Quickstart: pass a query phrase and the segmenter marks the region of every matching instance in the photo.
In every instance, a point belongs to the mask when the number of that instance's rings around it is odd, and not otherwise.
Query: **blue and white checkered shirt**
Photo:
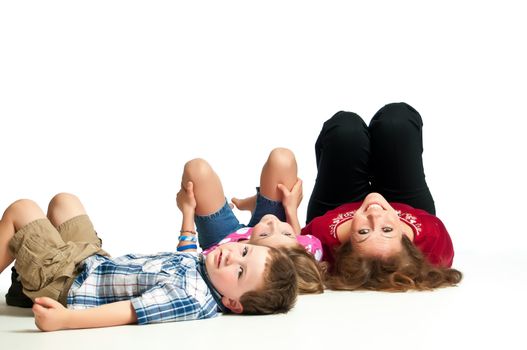
[[[111,258],[95,255],[83,260],[83,270],[75,280],[68,293],[67,304],[69,309],[84,309],[124,300],[131,300],[136,313],[139,324],[200,319],[215,317],[218,313],[218,306],[202,275],[198,271],[200,262],[197,253],[159,253],[154,255],[148,255],[130,254],[115,258]]]

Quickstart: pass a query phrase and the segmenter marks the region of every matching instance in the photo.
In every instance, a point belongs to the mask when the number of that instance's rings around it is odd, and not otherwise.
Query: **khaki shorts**
[[[65,222],[56,229],[47,218],[35,220],[17,231],[9,243],[9,248],[15,259],[15,267],[20,276],[24,293],[33,300],[38,297],[46,296],[56,300],[66,305],[68,291],[78,273],[79,264],[86,258],[95,254],[108,255],[101,247],[102,242],[98,237],[88,216],[80,215]]]

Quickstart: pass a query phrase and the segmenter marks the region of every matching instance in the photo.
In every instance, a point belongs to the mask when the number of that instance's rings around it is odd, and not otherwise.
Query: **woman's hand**
[[[282,184],[277,185],[278,189],[282,192],[283,197],[282,200],[282,204],[286,210],[294,210],[296,211],[300,204],[303,198],[303,192],[302,181],[299,177],[297,181],[291,190]]]
[[[185,214],[193,216],[194,214],[197,203],[194,195],[193,188],[193,184],[190,180],[184,187],[183,183],[181,188],[177,195],[177,205],[183,214]]]
[[[67,324],[70,311],[57,301],[47,297],[35,298],[35,300],[32,308],[35,318],[35,325],[42,331],[54,331],[67,328]]]

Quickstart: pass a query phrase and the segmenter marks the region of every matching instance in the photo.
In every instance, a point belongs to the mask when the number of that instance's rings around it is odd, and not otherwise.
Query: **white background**
[[[73,192],[82,199],[108,251],[115,255],[131,252],[151,252],[175,249],[181,217],[174,202],[184,162],[198,156],[209,160],[222,179],[227,197],[252,195],[263,163],[272,147],[290,147],[297,155],[300,176],[304,181],[304,201],[299,210],[302,224],[316,174],[314,144],[323,122],[339,110],[355,111],[368,122],[376,111],[386,103],[404,101],[415,107],[424,119],[424,158],[427,180],[436,202],[437,213],[451,233],[457,251],[454,266],[463,271],[463,256],[478,255],[488,266],[475,266],[483,271],[499,259],[510,260],[526,254],[525,195],[525,108],[527,68],[525,12],[517,1],[446,1],[430,3],[422,1],[370,1],[359,4],[349,1],[190,1],[88,1],[1,2],[0,8],[0,206],[4,208],[17,198],[32,198],[45,208],[55,192]],[[491,284],[509,284],[498,273],[493,275]],[[9,276],[5,272],[0,279],[6,290]]]

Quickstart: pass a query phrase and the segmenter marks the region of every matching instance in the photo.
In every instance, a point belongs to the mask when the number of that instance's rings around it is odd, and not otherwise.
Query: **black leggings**
[[[325,122],[315,145],[316,158],[318,173],[307,210],[307,224],[316,217],[323,215],[328,211],[346,203],[362,201],[369,192],[379,192],[390,202],[404,203],[435,215],[435,208],[433,199],[425,180],[422,158],[422,119],[418,112],[407,103],[392,103],[381,108],[372,119],[369,126],[356,114],[351,112],[339,112]]]

